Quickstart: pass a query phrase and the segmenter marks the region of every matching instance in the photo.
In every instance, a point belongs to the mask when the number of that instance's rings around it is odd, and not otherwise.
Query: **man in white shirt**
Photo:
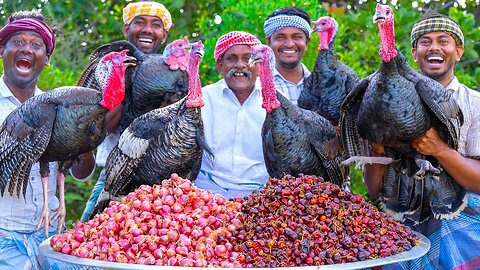
[[[266,184],[268,177],[263,156],[262,146],[261,131],[266,114],[265,110],[261,107],[262,101],[260,83],[257,77],[257,71],[255,66],[249,67],[248,62],[251,52],[251,46],[261,43],[258,39],[249,33],[238,31],[233,31],[224,35],[217,40],[214,55],[218,72],[223,76],[222,80],[203,88],[203,97],[205,104],[202,108],[202,117],[204,125],[205,138],[207,147],[213,151],[213,157],[204,152],[201,169],[195,181],[195,186],[221,194],[227,198],[245,196],[262,187]]]
[[[301,62],[310,41],[310,24],[311,20],[309,14],[297,7],[292,6],[288,6],[276,10],[268,15],[264,23],[264,29],[267,45],[271,47],[275,55],[276,63],[274,73],[274,82],[276,89],[285,95],[292,103],[296,105],[300,94],[304,87],[304,79],[310,75],[310,72],[305,65]]]

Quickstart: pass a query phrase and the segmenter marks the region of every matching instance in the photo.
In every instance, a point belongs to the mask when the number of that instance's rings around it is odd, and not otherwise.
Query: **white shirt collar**
[[[16,98],[11,91],[4,81],[4,76],[3,74],[0,78],[0,97],[6,98],[11,97],[16,99]],[[37,87],[39,86],[36,86],[35,89],[34,96],[35,96],[40,94],[44,92]]]
[[[455,91],[459,89],[460,88],[460,84],[458,78],[456,77],[454,77],[452,81],[450,83],[446,88],[447,89]]]

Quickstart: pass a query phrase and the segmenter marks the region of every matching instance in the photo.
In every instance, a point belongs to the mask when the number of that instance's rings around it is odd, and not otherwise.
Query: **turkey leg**
[[[43,206],[41,214],[36,230],[39,230],[42,226],[43,225],[44,227],[44,231],[47,238],[49,236],[48,232],[48,228],[51,224],[52,225],[49,219],[50,213],[48,207],[48,184],[49,178],[48,174],[44,176],[41,177],[43,193]],[[48,168],[48,164],[47,162],[47,166]]]
[[[65,199],[64,195],[65,191],[65,174],[58,171],[57,180],[59,191],[59,208],[52,211],[56,211],[56,215],[52,218],[51,222],[53,222],[58,219],[59,219],[57,230],[57,233],[60,234],[65,223],[66,210],[65,203]]]

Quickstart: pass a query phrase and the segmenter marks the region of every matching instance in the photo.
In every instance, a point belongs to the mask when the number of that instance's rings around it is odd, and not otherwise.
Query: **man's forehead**
[[[12,38],[14,36],[25,35],[29,35],[38,37],[38,38],[42,39],[42,36],[38,33],[36,31],[28,30],[22,30],[20,31],[16,31],[16,32],[12,34]]]
[[[453,39],[453,37],[446,32],[442,31],[434,31],[426,33],[419,37],[419,39],[428,39],[443,38],[447,38],[449,37]]]
[[[305,32],[302,30],[298,28],[294,27],[286,27],[279,29],[273,32],[272,36],[286,35],[290,35],[299,34],[305,36]]]
[[[163,20],[162,22],[161,18],[155,16],[145,15],[139,15],[135,17],[134,18],[132,21],[138,20],[147,21],[157,21],[163,24]]]
[[[234,45],[225,52],[225,55],[237,55],[250,54],[251,52],[251,46],[242,44],[243,45]]]

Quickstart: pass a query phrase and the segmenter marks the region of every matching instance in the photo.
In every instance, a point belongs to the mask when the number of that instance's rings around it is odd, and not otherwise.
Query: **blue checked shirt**
[[[279,91],[290,100],[293,104],[297,105],[300,94],[304,87],[304,81],[305,77],[306,79],[311,73],[304,64],[301,64],[304,72],[304,78],[297,84],[295,84],[287,80],[280,74],[276,68],[275,67],[274,74],[274,82],[275,88]]]

